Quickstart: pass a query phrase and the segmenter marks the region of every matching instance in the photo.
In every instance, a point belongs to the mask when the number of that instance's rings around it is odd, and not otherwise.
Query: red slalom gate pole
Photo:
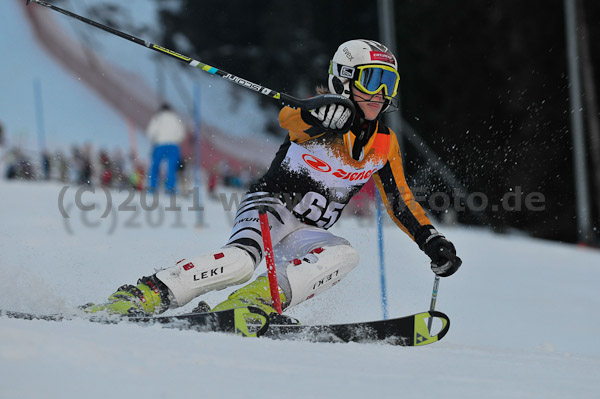
[[[263,208],[259,212],[259,217],[264,248],[270,288],[271,296],[275,310],[280,314],[282,314],[282,309],[278,285],[272,244],[267,213]]]

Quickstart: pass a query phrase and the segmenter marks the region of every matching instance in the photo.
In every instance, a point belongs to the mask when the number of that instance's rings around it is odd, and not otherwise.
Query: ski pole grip
[[[336,104],[342,105],[350,109],[353,117],[356,111],[354,104],[350,99],[337,94],[325,94],[319,95],[306,99],[300,99],[281,93],[281,105],[288,106],[294,108],[299,108],[309,112],[320,108],[325,105]]]

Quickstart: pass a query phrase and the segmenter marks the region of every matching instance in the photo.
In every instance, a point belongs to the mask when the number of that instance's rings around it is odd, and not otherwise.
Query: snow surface
[[[394,347],[381,344],[335,344],[280,341],[128,325],[97,325],[81,320],[56,323],[0,318],[0,398],[96,398],[121,397],[152,398],[306,397],[355,398],[375,397],[464,398],[598,398],[600,362],[597,279],[600,254],[597,250],[515,236],[499,236],[482,229],[439,227],[455,243],[465,264],[454,277],[441,280],[437,308],[452,317],[451,329],[442,342],[419,348]],[[116,288],[185,257],[191,257],[220,247],[229,235],[231,214],[218,202],[206,203],[206,229],[194,229],[195,214],[186,210],[192,199],[176,199],[181,212],[166,211],[167,199],[153,212],[141,210],[141,198],[132,199],[138,212],[115,211],[127,198],[127,193],[110,192],[115,210],[102,220],[107,200],[103,190],[83,193],[82,201],[98,208],[85,214],[75,206],[76,187],[70,187],[60,201],[61,186],[53,183],[0,182],[1,213],[0,248],[0,308],[45,313],[68,311],[83,303],[102,300]],[[336,287],[289,312],[306,324],[381,319],[376,233],[374,220],[358,220],[347,215],[331,230],[349,239],[361,254],[361,264]],[[433,278],[425,255],[393,225],[386,224],[385,237],[390,317],[401,316],[428,310]],[[229,289],[204,297],[213,306],[229,293]],[[58,209],[61,202],[70,218],[65,220]]]

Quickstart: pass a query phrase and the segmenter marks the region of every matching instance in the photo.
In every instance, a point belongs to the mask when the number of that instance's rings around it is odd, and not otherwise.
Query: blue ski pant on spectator
[[[167,160],[167,171],[165,184],[165,188],[168,193],[176,193],[176,186],[177,172],[180,160],[180,151],[178,146],[173,144],[166,145],[158,145],[154,147],[152,157],[152,164],[148,178],[148,188],[150,192],[155,192],[158,182],[160,170],[160,166],[163,160]]]

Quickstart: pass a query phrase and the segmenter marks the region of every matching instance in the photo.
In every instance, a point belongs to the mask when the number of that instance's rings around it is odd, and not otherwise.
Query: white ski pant
[[[323,229],[307,225],[299,221],[285,206],[282,201],[264,192],[246,194],[237,211],[231,235],[226,245],[218,251],[189,260],[180,261],[177,265],[158,272],[157,276],[170,290],[172,306],[182,306],[196,297],[209,291],[222,289],[248,281],[263,258],[264,250],[259,218],[259,209],[264,208],[268,215],[278,280],[278,284],[285,294],[287,307],[292,306],[326,290],[337,283],[359,263],[358,253],[348,241]]]

